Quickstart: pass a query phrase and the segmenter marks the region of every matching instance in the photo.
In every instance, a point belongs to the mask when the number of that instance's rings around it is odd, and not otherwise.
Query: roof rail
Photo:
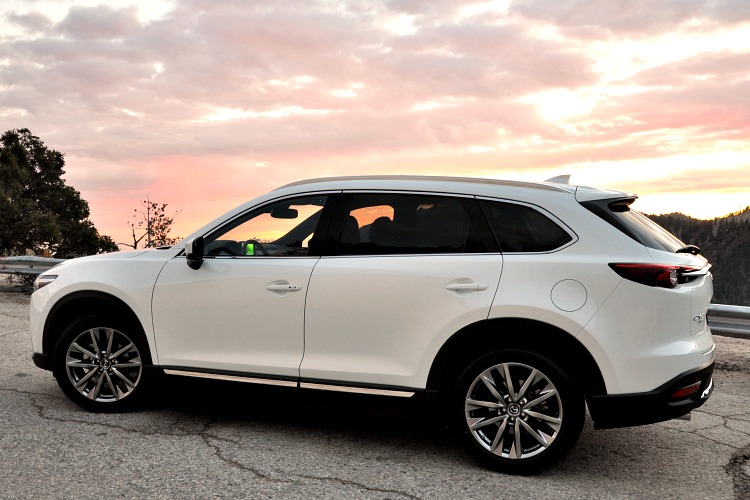
[[[427,181],[490,184],[506,186],[512,186],[544,190],[563,191],[568,191],[563,188],[542,183],[527,182],[523,181],[502,180],[487,178],[454,177],[444,176],[397,175],[373,175],[371,176],[349,176],[309,179],[290,183],[275,189],[276,190],[315,183],[324,182],[357,181]]]

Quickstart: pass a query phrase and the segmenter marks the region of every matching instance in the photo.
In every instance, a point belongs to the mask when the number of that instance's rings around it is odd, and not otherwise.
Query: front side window
[[[307,256],[309,248],[309,243],[316,229],[327,198],[326,196],[309,196],[272,203],[254,211],[212,234],[206,239],[204,253],[207,257],[216,256],[260,257],[269,256]]]
[[[503,253],[513,253],[546,252],[559,248],[573,240],[572,236],[544,214],[528,206],[510,203],[481,200],[480,204],[488,220]]]
[[[337,254],[344,255],[423,254],[446,253],[472,253],[493,251],[494,243],[473,199],[457,198],[430,195],[381,193],[383,194],[353,194],[347,209],[339,223],[341,230]]]

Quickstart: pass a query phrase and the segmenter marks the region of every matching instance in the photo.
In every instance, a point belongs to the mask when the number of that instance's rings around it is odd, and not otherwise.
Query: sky
[[[0,0],[0,131],[28,128],[49,147],[66,154],[65,178],[90,204],[92,219],[99,231],[123,243],[131,240],[128,224],[143,198],[168,204],[167,213],[178,212],[172,236],[184,236],[236,205],[291,181],[324,176],[386,174],[451,175],[535,181],[570,173],[572,183],[639,193],[636,209],[649,213],[681,212],[699,218],[718,217],[750,206],[750,0],[544,0],[459,2],[455,0],[262,1],[172,0]]]

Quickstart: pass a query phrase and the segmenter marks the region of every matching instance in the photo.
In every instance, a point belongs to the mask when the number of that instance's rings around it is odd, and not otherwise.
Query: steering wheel
[[[209,256],[215,256],[226,255],[233,256],[237,255],[234,251],[229,248],[224,246],[220,246],[212,249],[206,254]]]

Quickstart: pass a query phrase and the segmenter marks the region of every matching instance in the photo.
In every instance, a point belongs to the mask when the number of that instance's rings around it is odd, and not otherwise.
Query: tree
[[[63,178],[64,155],[57,151],[48,149],[41,140],[26,129],[6,131],[0,138],[0,254],[7,255],[22,254],[29,250],[37,252],[48,248],[55,257],[68,258],[119,250],[110,237],[100,235],[89,218],[90,212],[88,203],[82,199],[79,192],[66,184]]]
[[[142,210],[134,209],[134,213],[133,217],[135,220],[128,223],[130,227],[133,240],[133,244],[125,243],[120,244],[137,250],[139,243],[146,239],[141,248],[150,248],[174,245],[180,238],[171,238],[168,236],[175,218],[179,211],[175,212],[171,217],[166,214],[167,203],[159,205],[159,204],[151,201],[147,196],[146,200],[141,201]],[[135,233],[142,233],[139,236]]]
[[[711,270],[714,277],[713,303],[750,306],[750,206],[743,211],[734,213],[724,217],[711,220],[697,220],[679,213],[664,215],[654,215],[648,216],[686,243],[695,244],[701,248],[701,253],[713,266]]]

